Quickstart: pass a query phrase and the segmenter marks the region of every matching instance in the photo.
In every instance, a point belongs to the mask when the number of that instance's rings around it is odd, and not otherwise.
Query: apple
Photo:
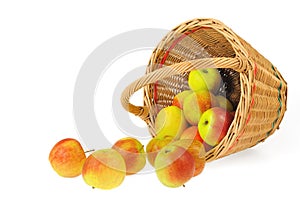
[[[127,137],[119,140],[112,146],[112,148],[118,151],[123,157],[125,161],[126,165],[126,173],[127,175],[131,175],[136,173],[143,169],[146,163],[146,154],[144,150],[144,146],[136,139],[131,137]]]
[[[179,138],[184,129],[186,128],[187,124],[183,114],[182,110],[180,109],[176,106],[170,106],[163,108],[157,115],[157,116],[155,120],[155,125],[156,137],[162,139],[168,136],[176,138]]]
[[[150,140],[146,147],[147,157],[148,160],[151,165],[154,166],[154,162],[157,155],[160,150],[167,145],[173,141],[173,138],[171,137],[167,137],[162,139],[158,138],[155,137]]]
[[[157,155],[154,165],[156,172],[156,174],[160,182],[166,186],[171,187],[178,187],[183,185],[193,177],[195,169],[195,164],[193,156],[185,149],[182,147],[176,146],[171,144],[164,147]]]
[[[185,90],[181,92],[176,95],[175,96],[173,100],[172,105],[176,106],[181,109],[182,109],[184,100],[188,95],[192,93],[192,91],[190,90]]]
[[[49,157],[49,161],[52,167],[57,174],[63,177],[75,177],[81,174],[82,168],[86,159],[86,156],[84,151],[81,145],[76,139],[70,138],[66,138],[56,143],[50,152]]]
[[[196,176],[200,174],[203,170],[205,166],[205,161],[206,163],[205,157],[206,151],[204,146],[200,141],[191,139],[181,139],[172,143],[172,145],[174,145],[179,146],[184,148],[194,157],[195,167],[195,171],[193,176]]]
[[[126,175],[126,164],[124,159],[121,154],[117,151],[113,149],[102,149],[96,151],[89,156],[86,160],[83,167],[82,172],[82,176],[86,184],[90,185],[94,188],[104,189],[106,190],[115,188],[119,186],[123,181]]]
[[[218,95],[217,97],[216,95],[217,102],[218,100],[219,107],[223,108],[230,112],[233,111],[233,106],[231,102],[225,97],[220,95]]]
[[[201,137],[208,145],[215,146],[224,138],[227,133],[228,129],[230,126],[233,119],[233,116],[229,112],[222,108],[216,107],[210,109],[203,113],[199,122],[198,127]]]
[[[184,139],[188,139],[197,140],[202,143],[203,143],[203,140],[200,135],[198,130],[198,126],[191,126],[189,127],[183,131],[183,133],[181,135],[180,140]]]
[[[185,118],[188,122],[189,124],[197,126],[201,117],[202,113],[209,109],[213,107],[218,106],[218,102],[213,94],[206,90],[202,90],[200,91],[194,92],[187,96],[183,104],[183,111]]]
[[[215,94],[216,94],[219,89],[222,79],[220,74],[218,70],[214,68],[204,68],[202,69],[192,70],[189,74],[188,80],[188,84],[190,88],[194,91],[204,90],[208,90]]]

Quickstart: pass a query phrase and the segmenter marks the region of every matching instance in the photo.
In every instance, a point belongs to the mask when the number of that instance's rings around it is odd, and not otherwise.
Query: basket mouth
[[[234,58],[236,53],[231,43],[217,30],[210,27],[203,26],[199,27],[193,27],[182,32],[178,32],[176,28],[167,35],[158,46],[153,53],[149,64],[147,68],[147,73],[151,72],[160,68],[181,62],[191,60],[203,58],[227,57]],[[155,116],[159,110],[172,104],[172,101],[175,95],[185,90],[190,89],[187,82],[188,76],[188,72],[181,75],[176,75],[166,79],[157,81],[157,82],[148,86],[148,91],[151,91],[150,98],[146,98],[145,105],[150,106],[155,105],[157,112],[152,114]],[[223,85],[219,92],[220,95],[226,95],[236,109],[240,99],[240,84],[239,73],[231,69],[218,69],[221,75],[224,84]]]
[[[177,27],[168,33],[157,46],[151,57],[146,73],[148,73],[166,66],[185,61],[204,58],[215,58],[220,57],[235,58],[237,54],[236,48],[226,36],[217,29],[212,26],[198,25],[194,23],[194,25],[183,28],[181,26]],[[185,90],[189,90],[188,81],[189,72],[184,74],[172,76],[163,80],[159,80],[155,83],[149,85],[144,88],[144,105],[150,108],[149,119],[149,130],[152,135],[156,135],[154,125],[156,116],[162,108],[172,105],[172,102],[175,95]],[[218,69],[222,77],[223,85],[217,93],[226,97],[233,105],[235,111],[238,106],[240,101],[241,93],[240,74],[232,69]],[[213,150],[212,148],[209,152]]]

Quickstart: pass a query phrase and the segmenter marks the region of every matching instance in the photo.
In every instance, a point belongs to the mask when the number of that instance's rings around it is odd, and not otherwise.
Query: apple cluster
[[[127,137],[119,140],[110,148],[106,149],[101,149],[94,151],[87,157],[85,155],[91,151],[85,152],[78,140],[71,138],[64,139],[55,144],[49,155],[49,160],[52,167],[60,176],[70,178],[82,175],[84,182],[92,187],[107,190],[118,187],[124,180],[127,175],[131,175],[136,173],[143,169],[146,163],[146,156],[143,145],[136,139],[131,137]]]
[[[52,167],[57,174],[63,177],[76,177],[81,175],[85,183],[91,187],[108,190],[118,187],[124,180],[127,175],[135,174],[144,168],[147,160],[154,168],[159,181],[164,185],[170,187],[178,187],[183,185],[192,178],[200,174],[203,170],[205,166],[205,158],[206,152],[216,146],[225,136],[232,121],[234,116],[234,112],[232,104],[223,96],[217,94],[222,84],[221,77],[217,69],[201,69],[191,71],[189,75],[188,82],[190,89],[179,93],[175,96],[171,105],[160,110],[155,119],[155,126],[156,136],[149,141],[146,147],[146,153],[142,143],[136,139],[131,137],[122,138],[115,142],[111,148],[88,151],[84,151],[80,142],[72,138],[67,138],[60,141],[54,145],[49,154],[49,161]]]
[[[160,110],[155,119],[155,126],[156,136],[149,143],[146,149],[149,162],[155,167],[158,179],[165,185],[171,187],[177,187],[182,185],[193,177],[198,175],[203,171],[205,164],[205,153],[210,150],[220,143],[225,136],[232,122],[235,113],[232,104],[226,97],[219,94],[219,91],[222,86],[222,79],[218,70],[210,68],[208,69],[201,69],[190,71],[188,79],[189,90],[182,91],[175,96],[171,105]]]

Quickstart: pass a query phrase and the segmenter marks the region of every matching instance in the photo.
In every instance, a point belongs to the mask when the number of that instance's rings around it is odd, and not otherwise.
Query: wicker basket
[[[151,135],[155,137],[154,124],[156,115],[161,108],[171,105],[173,99],[176,94],[184,90],[189,89],[187,82],[187,77],[189,72],[194,69],[203,68],[218,68],[221,74],[225,86],[219,92],[224,93],[233,103],[236,110],[234,119],[228,130],[227,134],[219,144],[206,153],[206,160],[211,161],[253,146],[263,141],[272,134],[278,128],[286,110],[287,92],[287,83],[275,67],[265,58],[246,42],[220,21],[213,19],[194,19],[178,26],[165,36],[154,51],[152,55],[146,71],[146,75],[135,81],[124,90],[121,99],[121,103],[125,109],[141,118],[148,124]],[[129,102],[130,96],[135,92],[144,87],[144,106],[135,106]]]

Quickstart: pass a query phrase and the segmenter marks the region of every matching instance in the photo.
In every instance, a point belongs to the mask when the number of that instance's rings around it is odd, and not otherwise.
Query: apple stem
[[[95,151],[94,149],[90,149],[92,150],[88,150],[83,153],[87,153]]]
[[[184,183],[182,186],[185,187]]]

